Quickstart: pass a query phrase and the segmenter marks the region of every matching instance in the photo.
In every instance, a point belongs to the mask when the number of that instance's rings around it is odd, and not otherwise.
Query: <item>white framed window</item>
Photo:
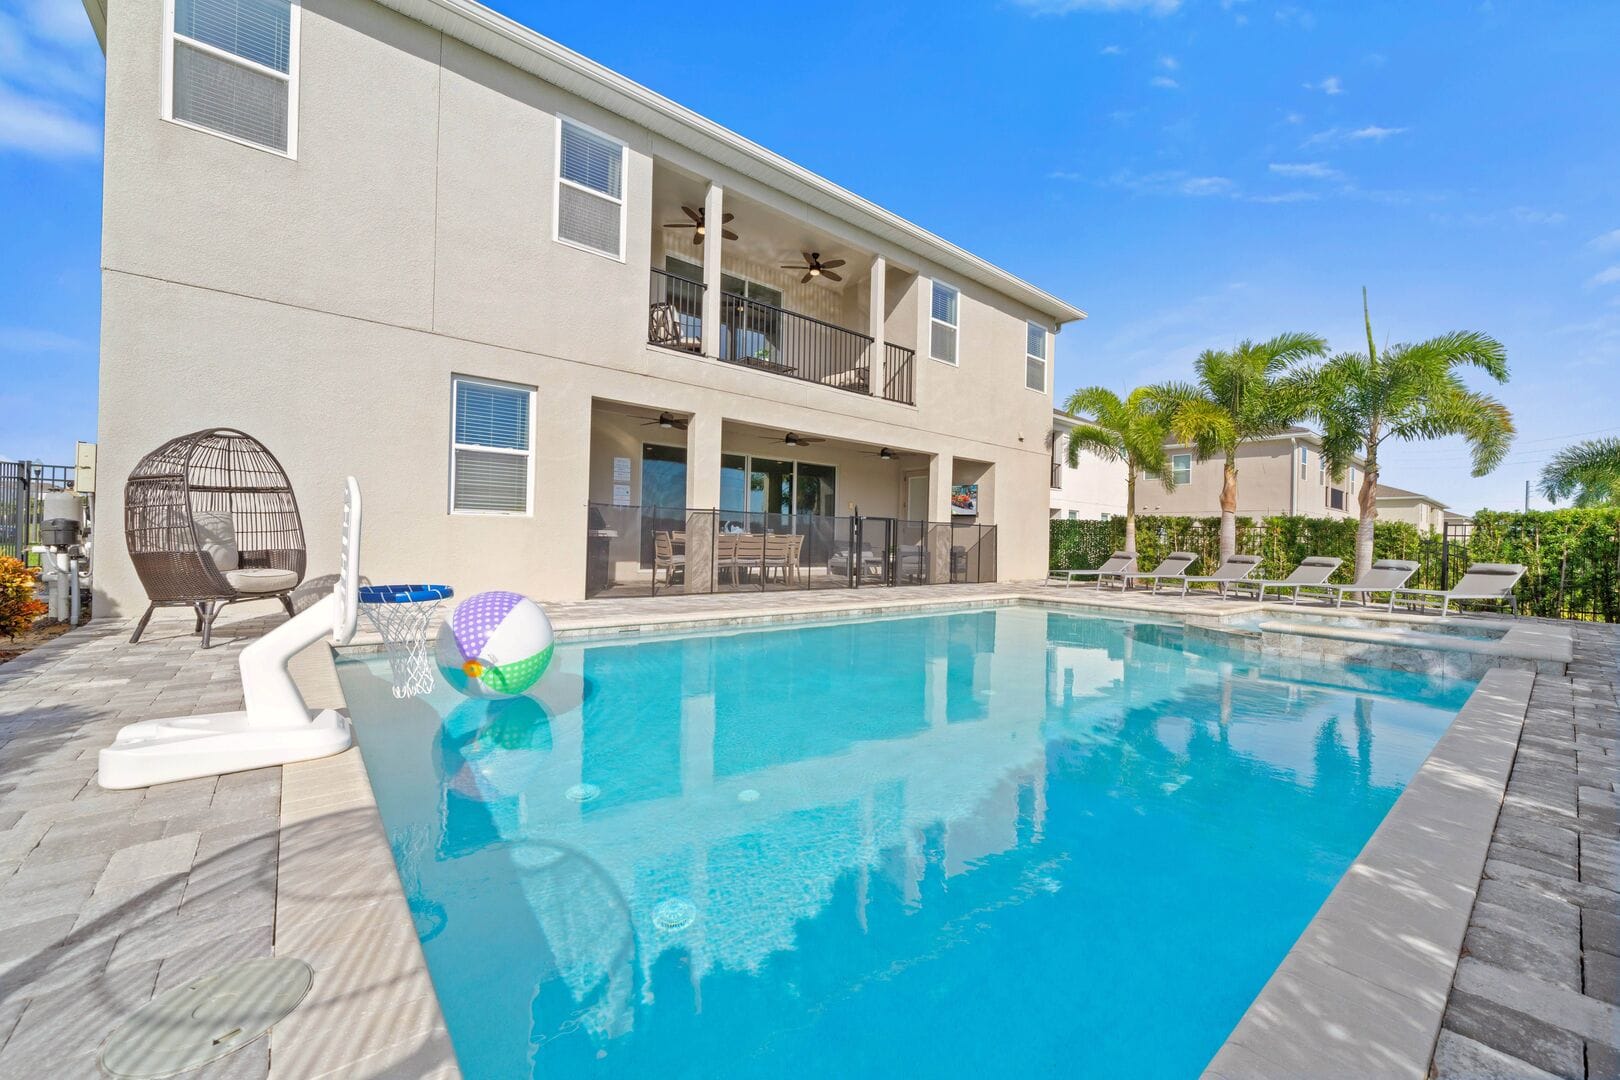
[[[1347,492],[1353,497],[1357,490],[1356,486],[1357,472],[1356,468],[1352,466],[1348,468],[1348,475]]]
[[[1077,510],[1068,510],[1068,520],[1079,520],[1079,514]]]
[[[555,240],[622,261],[626,212],[623,191],[627,152],[625,144],[565,117],[559,117],[556,157],[558,162],[554,224]]]
[[[938,281],[932,281],[930,347],[929,355],[934,359],[953,365],[958,364],[959,290]]]
[[[166,0],[162,98],[164,119],[289,157],[296,157],[297,74],[300,0]]]
[[[1319,483],[1323,484],[1327,484],[1326,463],[1325,455],[1318,453]]]
[[[1026,363],[1026,388],[1044,393],[1046,388],[1047,352],[1048,335],[1045,327],[1031,321],[1027,325]]]
[[[1308,447],[1302,446],[1299,449],[1299,479],[1303,481],[1307,479],[1309,452]]]
[[[454,376],[450,491],[451,513],[523,515],[530,514],[533,475],[532,420],[535,389],[465,376]]]
[[[1171,455],[1171,469],[1173,482],[1178,485],[1190,483],[1191,477],[1192,455],[1188,453]]]

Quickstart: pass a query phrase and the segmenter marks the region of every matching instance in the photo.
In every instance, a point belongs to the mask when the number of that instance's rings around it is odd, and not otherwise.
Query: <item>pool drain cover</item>
[[[696,916],[696,908],[691,902],[683,898],[674,898],[662,902],[653,909],[652,920],[656,928],[665,933],[677,932],[690,926]]]
[[[287,958],[265,958],[241,962],[158,996],[146,1004],[112,1034],[103,1045],[98,1061],[107,1074],[130,1080],[152,1080],[179,1074],[223,1057],[256,1040],[300,1004],[312,985],[313,971],[304,961]]]
[[[594,800],[600,795],[600,789],[597,785],[586,783],[581,783],[568,788],[564,793],[565,797],[571,801],[582,803]]]

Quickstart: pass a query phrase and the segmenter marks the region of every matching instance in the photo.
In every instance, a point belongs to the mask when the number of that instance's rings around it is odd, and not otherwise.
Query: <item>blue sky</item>
[[[1437,443],[1386,450],[1384,480],[1430,493],[1464,509],[1518,506],[1525,483],[1563,442],[1590,433],[1619,434],[1620,339],[1620,69],[1612,62],[1620,5],[1609,3],[1278,4],[1254,0],[1016,0],[919,4],[603,5],[497,0],[494,7],[1084,307],[1093,317],[1058,338],[1057,390],[1097,381],[1120,388],[1183,374],[1197,351],[1288,329],[1322,332],[1339,349],[1360,339],[1359,288],[1369,286],[1379,341],[1411,340],[1458,328],[1487,331],[1506,343],[1514,379],[1498,391],[1516,415],[1521,435],[1508,463],[1487,479],[1471,480],[1460,444]],[[10,0],[0,12],[0,362],[0,455],[68,460],[74,439],[93,439],[98,297],[100,58],[78,0]]]

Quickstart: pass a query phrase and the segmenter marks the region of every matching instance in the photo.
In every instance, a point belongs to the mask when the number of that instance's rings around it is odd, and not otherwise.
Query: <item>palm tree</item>
[[[1540,491],[1550,500],[1556,502],[1573,495],[1576,508],[1620,503],[1620,438],[1584,440],[1559,452],[1543,467],[1539,484]]]
[[[1323,428],[1323,454],[1334,477],[1342,476],[1360,451],[1366,455],[1358,498],[1359,518],[1356,536],[1356,575],[1367,571],[1372,561],[1380,449],[1390,439],[1411,441],[1460,436],[1467,441],[1472,457],[1472,476],[1483,476],[1502,461],[1516,432],[1509,409],[1491,396],[1470,389],[1461,379],[1462,368],[1477,367],[1500,384],[1509,378],[1504,347],[1490,336],[1475,332],[1453,332],[1414,344],[1397,344],[1378,351],[1373,337],[1365,287],[1363,297],[1368,352],[1338,354],[1309,375],[1311,411]]]
[[[1174,485],[1165,445],[1168,428],[1166,411],[1156,405],[1151,390],[1139,387],[1123,399],[1106,387],[1090,386],[1075,390],[1064,403],[1064,410],[1072,415],[1093,417],[1092,422],[1076,424],[1068,433],[1066,455],[1069,467],[1078,468],[1080,451],[1086,450],[1107,461],[1125,463],[1126,471],[1125,550],[1133,556],[1136,552],[1136,485],[1140,475],[1160,479],[1167,490],[1173,490]]]
[[[1170,412],[1170,431],[1180,442],[1190,445],[1200,461],[1220,456],[1224,463],[1220,505],[1221,516],[1219,550],[1222,561],[1236,552],[1236,519],[1238,500],[1237,450],[1243,441],[1280,434],[1306,414],[1309,404],[1302,382],[1289,370],[1304,359],[1325,354],[1326,340],[1312,334],[1288,332],[1258,343],[1246,339],[1229,351],[1206,350],[1195,361],[1196,383],[1166,383],[1152,389],[1155,400]]]

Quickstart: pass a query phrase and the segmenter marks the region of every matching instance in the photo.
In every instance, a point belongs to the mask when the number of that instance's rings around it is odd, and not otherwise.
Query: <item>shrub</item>
[[[48,610],[47,605],[35,597],[40,571],[36,568],[29,567],[19,560],[8,556],[0,556],[0,635],[13,638],[30,628],[36,619]]]

